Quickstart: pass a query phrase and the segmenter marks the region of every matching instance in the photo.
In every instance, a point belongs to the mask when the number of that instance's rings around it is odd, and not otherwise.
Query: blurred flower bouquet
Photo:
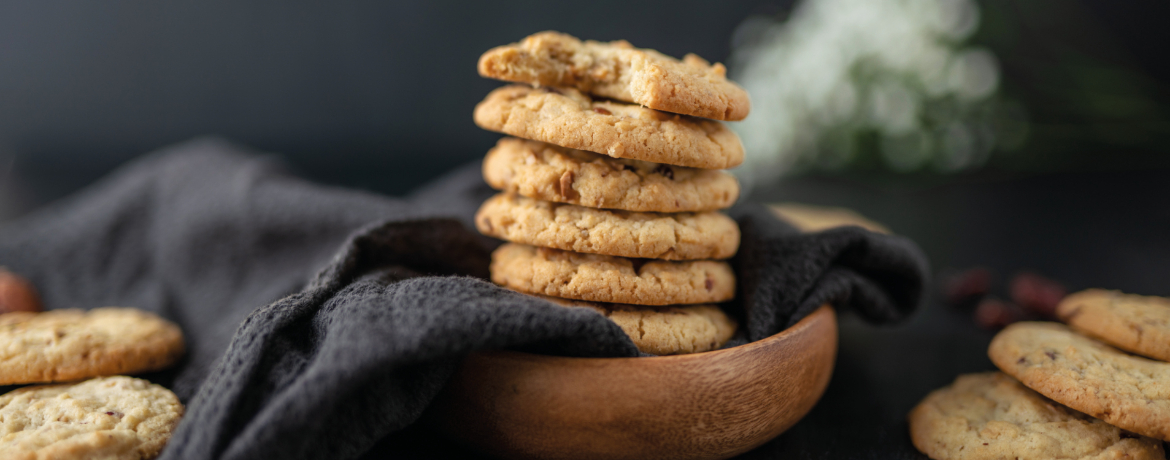
[[[785,20],[752,16],[737,29],[730,61],[734,78],[751,93],[754,115],[735,126],[749,154],[740,174],[747,183],[773,179],[794,169],[840,169],[867,162],[898,172],[932,169],[943,173],[977,167],[986,161],[992,150],[1012,150],[1022,144],[1028,131],[1023,107],[997,94],[1000,77],[996,56],[986,49],[963,44],[979,25],[979,8],[970,0],[803,0]]]

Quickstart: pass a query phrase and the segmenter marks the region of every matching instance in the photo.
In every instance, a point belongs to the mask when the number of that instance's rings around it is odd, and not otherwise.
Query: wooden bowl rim
[[[756,348],[765,347],[785,340],[789,337],[813,326],[813,322],[830,321],[835,325],[836,316],[831,304],[824,304],[790,327],[763,339],[732,347],[704,352],[676,355],[637,357],[571,357],[547,355],[517,351],[503,350],[488,351],[484,354],[493,355],[513,355],[527,359],[542,360],[571,360],[575,362],[580,362],[584,360],[594,360],[610,362],[621,360],[637,360],[642,363],[648,360],[663,364],[669,364],[673,361],[684,361],[714,358],[724,354],[750,352]]]

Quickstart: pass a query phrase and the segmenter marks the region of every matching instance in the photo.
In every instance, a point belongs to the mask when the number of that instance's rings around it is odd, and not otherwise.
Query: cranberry
[[[988,268],[976,267],[945,278],[943,282],[943,296],[946,303],[952,305],[963,305],[970,306],[990,291],[993,277],[992,273]]]
[[[1057,306],[1066,294],[1066,289],[1062,284],[1035,273],[1025,272],[1013,277],[1010,287],[1011,297],[1014,302],[1046,318],[1054,318]]]
[[[978,303],[974,313],[976,323],[980,326],[989,329],[999,329],[1005,327],[1010,324],[1023,319],[1023,315],[1019,308],[1001,300],[994,298],[987,298]]]

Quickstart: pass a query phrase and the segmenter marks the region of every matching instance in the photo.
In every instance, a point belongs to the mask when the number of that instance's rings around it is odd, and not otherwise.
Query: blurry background
[[[791,201],[853,208],[918,241],[939,271],[983,265],[998,274],[993,288],[1004,292],[1006,279],[1019,270],[1037,270],[1075,289],[1098,286],[1170,296],[1170,116],[1169,3],[1157,0],[1032,0],[1025,2],[957,0],[753,0],[559,3],[553,2],[246,2],[215,0],[202,2],[80,1],[0,2],[0,222],[13,219],[77,190],[139,155],[195,136],[216,135],[283,157],[298,173],[315,181],[399,195],[461,164],[478,160],[499,136],[474,127],[471,108],[499,83],[477,77],[474,65],[481,52],[549,28],[596,40],[623,39],[676,56],[691,52],[729,65],[730,73],[753,94],[753,114],[733,127],[742,135],[750,157],[738,173],[755,201]],[[786,435],[768,449],[785,452],[830,445],[862,454],[875,446],[907,447],[903,418],[909,405],[959,372],[991,368],[983,355],[989,333],[973,327],[969,314],[933,305],[903,328],[883,330],[845,324],[838,374],[824,403],[809,418],[833,424],[862,412],[885,424],[840,423],[839,431],[857,443],[823,443],[824,424]],[[872,394],[836,386],[844,379],[864,380]]]
[[[1039,0],[1024,2],[957,0],[727,0],[654,2],[594,1],[587,8],[544,2],[283,2],[279,5],[256,2],[0,2],[0,220],[13,218],[80,188],[140,154],[197,136],[215,134],[282,157],[299,173],[316,181],[398,195],[460,164],[478,160],[498,136],[474,127],[472,106],[499,83],[477,77],[474,63],[484,50],[548,28],[598,40],[623,39],[676,56],[690,52],[730,64],[730,73],[753,94],[754,110],[746,121],[733,124],[748,148],[747,164],[737,172],[755,200],[791,200],[853,207],[920,241],[938,266],[996,264],[995,254],[1031,254],[1042,270],[1062,269],[1077,261],[1060,249],[1079,235],[1114,236],[1094,262],[1102,263],[1150,248],[1113,247],[1164,228],[1166,187],[1161,178],[1170,167],[1165,145],[1170,138],[1170,61],[1164,58],[1170,30],[1160,25],[1170,6],[1161,1]],[[1119,287],[1134,276],[1161,279],[1165,270],[1143,270],[1107,280]],[[1033,220],[1059,233],[1017,228]],[[1123,221],[1146,223],[1128,231],[1115,225]]]

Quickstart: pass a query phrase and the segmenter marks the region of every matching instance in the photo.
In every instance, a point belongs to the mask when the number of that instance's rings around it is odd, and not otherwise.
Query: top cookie
[[[609,101],[596,101],[574,89],[512,85],[493,90],[474,110],[474,121],[482,128],[515,136],[603,154],[613,157],[707,169],[726,169],[740,165],[744,158],[743,146],[736,134],[720,122],[662,112],[634,105]]]
[[[681,61],[652,50],[635,48],[624,40],[607,43],[580,40],[567,34],[549,31],[531,35],[521,42],[494,48],[481,56],[478,67],[481,76],[503,80],[538,85],[575,87],[582,91],[609,98],[639,104],[653,109],[713,119],[734,121],[744,119],[750,111],[750,100],[745,90],[725,78],[725,66],[717,63],[713,65],[693,54],[689,54]]]
[[[996,366],[1030,388],[1058,402],[1127,430],[1164,440],[1170,439],[1170,364],[1130,355],[1094,340],[1075,333],[1062,324],[1043,322],[1021,322],[1008,326],[994,338],[989,348],[989,356]]]
[[[643,212],[692,212],[716,210],[731,206],[737,200],[740,190],[737,180],[727,172],[664,165],[635,160],[618,159],[586,151],[566,148],[541,142],[504,137],[485,156],[483,167],[484,180],[494,188],[541,200],[574,204],[588,207]]]
[[[183,335],[177,326],[150,313],[134,309],[107,307],[88,311],[74,310],[56,310],[39,313],[18,312],[0,315],[0,384],[4,385],[77,380],[103,375],[130,374],[158,370],[173,364],[184,353]]]
[[[1056,312],[1059,318],[1078,331],[1128,351],[1164,361],[1170,361],[1170,299],[1150,296],[1129,295],[1116,291],[1092,289],[1066,296],[1058,306]]]
[[[155,458],[166,444],[184,412],[184,408],[176,396],[167,389],[144,380],[121,376],[90,379],[79,383],[23,387],[0,396],[0,451],[5,459],[45,459],[64,460],[79,459],[140,460]]]
[[[1164,459],[1161,442],[1129,433],[1101,421],[1058,404],[1025,387],[1010,377],[998,372],[960,375],[952,385],[933,392],[909,413],[911,439],[916,448],[935,460],[952,459]]]

